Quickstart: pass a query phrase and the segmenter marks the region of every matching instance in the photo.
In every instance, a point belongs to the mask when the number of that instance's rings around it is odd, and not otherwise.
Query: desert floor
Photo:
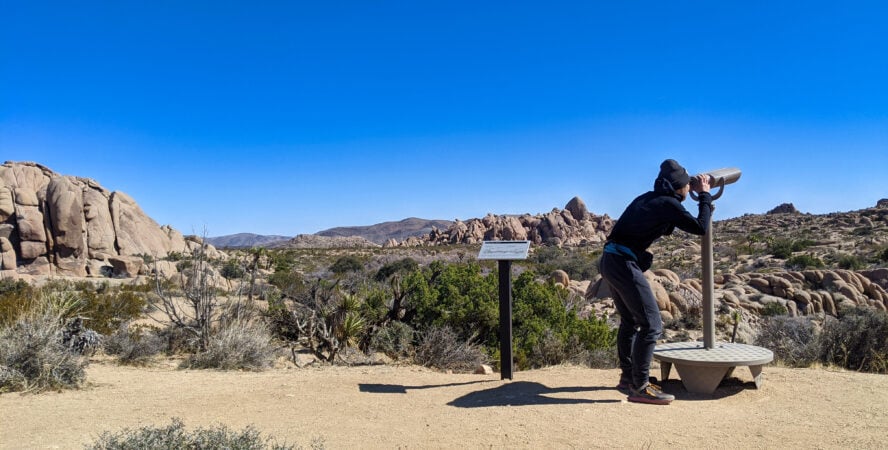
[[[664,382],[664,388],[678,397],[671,406],[631,404],[613,388],[619,371],[566,366],[516,372],[511,382],[494,375],[447,374],[410,366],[380,366],[274,369],[263,372],[232,372],[177,370],[173,367],[131,368],[100,360],[88,367],[88,385],[80,390],[34,394],[0,394],[0,449],[77,448],[94,441],[101,432],[148,425],[166,425],[176,416],[189,428],[224,424],[237,431],[249,425],[278,440],[307,447],[315,440],[330,448],[578,448],[601,447],[642,448],[703,447],[738,448],[885,448],[888,444],[888,376],[822,369],[765,368],[763,389],[756,390],[747,368],[738,368],[713,397],[689,394],[676,379]]]

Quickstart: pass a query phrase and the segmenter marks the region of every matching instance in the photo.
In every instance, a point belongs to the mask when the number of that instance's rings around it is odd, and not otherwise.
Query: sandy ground
[[[314,438],[322,440],[327,448],[588,448],[593,447],[648,448],[885,448],[888,444],[888,376],[819,369],[765,368],[763,389],[756,390],[747,368],[737,368],[734,379],[727,380],[712,397],[686,393],[679,381],[668,380],[663,387],[678,397],[671,406],[631,404],[613,388],[619,371],[566,367],[516,372],[513,381],[501,381],[498,375],[444,374],[417,367],[382,366],[276,369],[260,373],[177,370],[168,367],[132,368],[98,360],[88,368],[88,386],[80,390],[38,394],[0,394],[0,449],[81,448],[103,432],[147,425],[168,425],[172,417],[180,417],[188,428],[224,424],[238,430],[248,425],[280,440],[308,447]]]

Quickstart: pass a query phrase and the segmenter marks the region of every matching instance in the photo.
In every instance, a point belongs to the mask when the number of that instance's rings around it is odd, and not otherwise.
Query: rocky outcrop
[[[799,212],[792,203],[783,203],[772,209],[765,214],[769,215],[774,214],[798,214]]]
[[[463,221],[457,219],[447,230],[434,229],[424,238],[408,239],[402,242],[388,241],[384,246],[415,246],[461,244],[475,244],[491,240],[529,240],[538,245],[577,246],[593,244],[603,242],[613,225],[613,220],[606,215],[596,216],[588,211],[585,204],[579,197],[574,197],[563,210],[555,208],[549,213],[533,215],[528,214],[518,215],[497,215],[489,214],[483,218]]]
[[[778,303],[792,316],[820,314],[838,316],[844,307],[864,306],[888,311],[888,268],[858,271],[844,270],[811,270],[796,272],[754,273],[717,275],[714,279],[714,308],[725,307],[759,314],[771,303]],[[673,272],[664,268],[645,272],[645,276],[651,287],[660,310],[665,318],[679,319],[686,314],[700,314],[703,299],[700,280],[694,279],[682,280]],[[598,276],[586,291],[586,298],[593,301],[613,297],[605,282]]]
[[[122,277],[135,276],[148,270],[143,262],[142,255],[162,258],[173,252],[188,254],[199,244],[199,240],[187,239],[169,226],[160,226],[143,212],[133,199],[120,192],[111,192],[95,181],[87,178],[61,175],[39,164],[27,162],[6,162],[0,168],[0,266],[5,275],[116,276]],[[219,256],[212,247],[209,254]]]

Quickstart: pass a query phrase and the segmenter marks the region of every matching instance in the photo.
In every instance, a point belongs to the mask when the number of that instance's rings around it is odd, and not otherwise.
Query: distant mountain
[[[362,237],[370,241],[381,245],[390,239],[401,241],[412,236],[426,236],[435,227],[441,230],[449,228],[454,222],[445,220],[431,220],[415,218],[409,218],[399,221],[386,222],[368,226],[337,227],[319,232],[315,235],[329,237]]]
[[[257,246],[268,246],[273,243],[286,241],[292,238],[291,236],[269,235],[261,235],[249,233],[240,233],[236,234],[216,237],[208,237],[206,240],[212,245],[218,248],[249,248]]]

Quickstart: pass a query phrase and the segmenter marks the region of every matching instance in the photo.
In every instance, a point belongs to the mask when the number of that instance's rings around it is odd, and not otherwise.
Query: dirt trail
[[[5,394],[0,397],[0,449],[81,448],[104,431],[146,425],[167,425],[172,417],[180,417],[188,428],[223,423],[236,430],[251,424],[266,435],[307,447],[314,437],[322,439],[327,448],[453,448],[458,447],[579,448],[600,447],[645,448],[690,447],[769,448],[884,448],[888,443],[888,376],[819,369],[765,368],[764,388],[755,390],[748,371],[743,367],[712,397],[688,394],[677,380],[666,382],[664,388],[678,397],[671,406],[629,404],[613,387],[619,371],[566,367],[517,372],[513,381],[501,381],[498,375],[443,374],[416,367],[391,366],[278,369],[257,373],[119,367],[109,362],[95,362],[88,368],[89,387],[80,390],[36,395]]]

